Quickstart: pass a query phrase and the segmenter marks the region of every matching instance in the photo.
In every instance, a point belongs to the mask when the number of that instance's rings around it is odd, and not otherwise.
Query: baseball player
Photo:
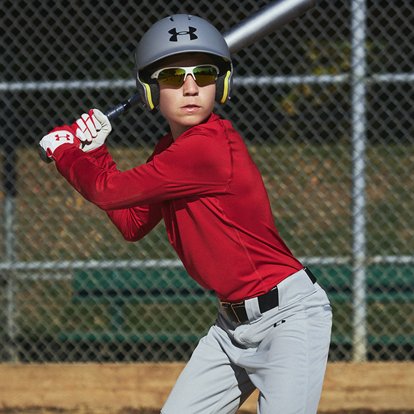
[[[160,111],[169,125],[169,133],[160,139],[147,163],[123,172],[119,171],[104,142],[112,129],[109,120],[101,111],[94,109],[83,115],[73,124],[56,128],[40,140],[40,145],[55,162],[57,169],[79,193],[105,211],[127,241],[138,241],[163,219],[171,243],[189,274],[204,288],[215,291],[218,298],[218,315],[215,323],[201,340],[172,390],[161,412],[165,414],[195,414],[234,413],[256,388],[259,392],[257,412],[263,414],[316,414],[320,397],[329,349],[332,315],[328,298],[311,271],[303,266],[284,243],[276,229],[267,194],[260,173],[251,158],[242,138],[229,121],[221,118],[214,113],[215,102],[225,104],[230,94],[233,69],[228,47],[223,37],[210,23],[196,16],[174,15],[161,20],[151,27],[142,38],[136,50],[137,84],[146,107]]]

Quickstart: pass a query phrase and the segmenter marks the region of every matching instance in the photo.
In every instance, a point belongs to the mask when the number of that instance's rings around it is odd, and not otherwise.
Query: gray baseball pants
[[[305,272],[301,270],[278,284],[279,298],[279,306],[264,313],[259,312],[257,298],[246,300],[246,310],[250,322],[243,324],[232,323],[221,310],[215,325],[211,327],[207,335],[201,339],[190,360],[180,375],[161,412],[163,414],[233,414],[255,389],[259,390],[257,414],[316,414],[321,394],[329,349],[332,320],[332,312],[326,293],[317,283],[313,284]]]

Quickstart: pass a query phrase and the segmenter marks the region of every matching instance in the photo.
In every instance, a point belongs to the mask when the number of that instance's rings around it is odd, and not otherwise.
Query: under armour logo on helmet
[[[169,33],[172,35],[169,40],[173,42],[177,42],[178,40],[178,36],[188,35],[190,36],[190,40],[194,40],[198,38],[198,36],[194,33],[198,30],[194,27],[189,27],[189,30],[187,31],[183,31],[177,32],[176,28],[171,29],[168,33]]]

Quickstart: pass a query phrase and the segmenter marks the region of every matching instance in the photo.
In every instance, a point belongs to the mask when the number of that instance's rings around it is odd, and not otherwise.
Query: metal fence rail
[[[412,109],[414,74],[411,52],[413,3],[406,1],[391,2],[352,0],[340,2],[320,2],[316,9],[277,34],[235,57],[234,104],[216,110],[232,119],[243,130],[268,187],[278,226],[288,243],[305,264],[314,266],[332,295],[335,314],[331,360],[413,359],[414,275],[410,269],[414,261],[413,187],[409,168],[414,160],[414,125]],[[40,137],[58,122],[70,119],[91,106],[106,108],[129,95],[136,81],[118,75],[124,74],[136,42],[146,27],[134,27],[134,33],[125,33],[125,14],[106,9],[104,15],[111,17],[111,26],[89,25],[90,11],[103,14],[103,3],[94,8],[90,2],[77,10],[58,1],[45,18],[33,14],[31,3],[1,4],[3,27],[11,27],[1,64],[0,95],[3,103],[1,145],[3,156],[3,195],[0,199],[4,238],[0,243],[0,299],[4,323],[0,331],[1,359],[30,361],[73,360],[187,359],[196,337],[200,336],[216,310],[211,306],[194,328],[183,322],[172,328],[188,310],[188,298],[181,297],[176,315],[160,325],[147,315],[142,323],[136,315],[154,307],[173,309],[178,304],[164,304],[152,299],[150,284],[146,302],[140,297],[135,300],[104,298],[106,286],[98,296],[88,296],[92,290],[78,287],[82,276],[95,289],[97,283],[114,283],[115,290],[137,289],[130,277],[154,277],[162,286],[168,277],[179,292],[181,266],[168,246],[161,228],[137,247],[125,246],[102,216],[73,193],[50,168],[39,164],[33,147]],[[113,149],[125,168],[145,159],[153,143],[153,131],[164,128],[163,121],[138,109],[116,122]],[[220,0],[199,11],[192,1],[143,3],[139,8],[132,1],[118,6],[136,21],[144,9],[150,21],[156,21],[166,13],[187,10],[208,18],[223,31],[266,1],[229,2],[238,15],[227,19],[209,15],[210,6],[221,5]],[[70,41],[51,23],[52,40],[41,29],[45,23],[73,13],[78,26],[65,28],[81,35]],[[51,48],[40,58],[31,46],[34,23]],[[23,30],[16,36],[9,16],[15,10],[23,16]],[[145,133],[131,140],[126,137],[136,129]],[[94,65],[82,61],[85,54],[95,57]],[[105,64],[113,58],[117,63],[108,71]],[[195,287],[189,284],[188,289],[200,300]],[[42,77],[46,61],[50,68]],[[98,53],[105,44],[104,58]],[[105,32],[105,43],[98,38]]]

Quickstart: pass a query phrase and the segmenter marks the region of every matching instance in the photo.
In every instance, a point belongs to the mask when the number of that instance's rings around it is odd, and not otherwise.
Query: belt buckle
[[[227,312],[230,310],[231,310],[231,315],[235,316],[234,317],[234,320],[238,323],[243,323],[243,321],[241,321],[236,311],[235,312],[235,308],[239,307],[240,308],[244,308],[244,301],[240,301],[242,302],[221,302],[221,304],[223,307]]]

